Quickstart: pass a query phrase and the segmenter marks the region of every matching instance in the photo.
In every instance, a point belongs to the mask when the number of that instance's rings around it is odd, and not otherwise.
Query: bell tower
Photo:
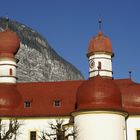
[[[103,20],[99,19],[99,31],[97,35],[91,39],[89,43],[87,56],[89,60],[89,78],[93,77],[97,75],[103,76],[104,77],[108,77],[112,78],[112,59],[113,55],[112,48],[112,44],[109,38],[103,34],[101,27],[102,21]]]
[[[18,50],[20,45],[20,41],[18,37],[15,32],[11,31],[7,26],[6,29],[4,31],[0,32],[0,83],[14,83],[12,84],[16,83],[16,70],[17,64],[16,66],[17,60],[14,56],[14,55],[17,51]]]

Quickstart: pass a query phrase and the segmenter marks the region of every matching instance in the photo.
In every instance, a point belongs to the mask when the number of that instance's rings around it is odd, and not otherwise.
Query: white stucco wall
[[[64,124],[67,124],[69,122],[69,118],[21,118],[17,120],[22,124],[20,127],[18,131],[19,131],[18,136],[17,135],[16,140],[30,140],[30,131],[36,131],[37,135],[37,140],[40,140],[39,136],[41,133],[41,131],[46,130],[48,131],[46,132],[50,132],[52,131],[49,126],[49,122],[50,123],[56,124],[56,120],[61,119],[59,120],[64,120]],[[8,123],[9,119],[7,118],[3,118],[4,122],[3,123],[8,125]],[[10,140],[15,140],[14,138]],[[69,140],[72,140],[70,137]],[[72,130],[71,127],[70,130]]]
[[[79,114],[75,116],[75,126],[77,134],[77,140],[124,140],[126,139],[125,128],[125,117],[119,114],[100,113],[98,113],[92,112],[94,113],[89,112],[91,113],[89,114]]]
[[[111,55],[105,54],[95,54],[89,57],[89,61],[92,59],[94,62],[94,67],[90,68],[92,67],[89,67],[89,71],[90,77],[94,77],[94,76],[98,75],[98,62],[101,62],[101,69],[99,73],[101,76],[107,76],[112,77],[112,60]]]
[[[127,140],[137,140],[137,138],[136,131],[139,130],[140,130],[140,115],[136,115],[138,116],[129,116],[126,122],[127,124]]]
[[[14,59],[10,59],[6,58],[8,59],[0,59],[0,83],[16,83],[16,61]],[[12,75],[10,75],[10,68],[12,71]]]

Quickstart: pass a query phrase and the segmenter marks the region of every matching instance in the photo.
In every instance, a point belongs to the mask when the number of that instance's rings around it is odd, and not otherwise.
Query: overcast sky
[[[113,66],[114,78],[128,78],[128,71],[132,70],[132,79],[137,82],[140,82],[140,0],[0,0],[0,16],[4,16],[8,15],[12,20],[16,20],[36,30],[47,39],[50,45],[55,49],[57,53],[77,67],[83,74],[86,79],[88,78],[88,61],[86,57],[87,50],[88,44],[90,39],[97,34],[98,30],[98,19],[100,14],[103,22],[102,29],[104,34],[108,36],[111,40],[113,45],[113,49],[115,56],[113,59]]]

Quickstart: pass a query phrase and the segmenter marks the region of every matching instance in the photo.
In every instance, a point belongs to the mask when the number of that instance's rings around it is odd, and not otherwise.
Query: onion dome
[[[112,48],[112,44],[110,40],[107,36],[104,35],[102,31],[99,31],[97,35],[91,39],[89,43],[87,56],[89,57],[90,56],[96,53],[102,53],[100,52],[104,53],[108,53],[112,55],[113,56]]]
[[[6,110],[13,109],[17,108],[21,101],[21,96],[19,92],[17,90],[15,85],[9,84],[0,84],[0,110]]]
[[[77,110],[90,110],[94,109],[97,110],[101,109],[112,110],[121,110],[122,106],[121,98],[121,94],[120,91],[112,79],[106,78],[104,78],[100,76],[96,76],[96,77],[91,78],[88,80],[82,83],[82,84],[79,88],[77,94]]]
[[[122,98],[122,103],[124,110],[130,113],[135,114],[140,114],[140,84],[134,84],[128,87],[128,88],[123,91]]]
[[[10,29],[6,29],[5,31],[0,32],[0,56],[11,57],[13,57],[13,54],[15,54],[19,48],[20,45],[20,41],[18,37],[15,32],[11,31]]]

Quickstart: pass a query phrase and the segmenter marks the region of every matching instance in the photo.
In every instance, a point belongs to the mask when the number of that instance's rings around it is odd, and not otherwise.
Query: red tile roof
[[[15,54],[19,48],[20,44],[20,42],[19,37],[16,35],[17,34],[9,29],[5,29],[7,30],[0,32],[0,56],[9,57],[14,57],[13,54]]]
[[[96,109],[106,109],[117,110],[121,110],[122,108],[122,104],[121,93],[119,89],[114,82],[115,81],[109,78],[104,78],[100,76],[96,76],[96,77],[91,78],[88,80],[82,83],[77,93],[77,104],[78,110]]]
[[[3,110],[11,110],[18,107],[20,103],[22,100],[20,93],[17,91],[16,85],[12,84],[0,84],[0,109]]]
[[[32,116],[36,117],[63,116],[69,116],[71,112],[73,112],[75,109],[76,97],[76,93],[79,86],[83,81],[67,81],[63,82],[50,82],[30,83],[18,83],[17,85],[17,89],[22,96],[22,102],[19,107],[15,110],[10,110],[3,112],[0,111],[0,115],[3,116],[12,116],[28,117]],[[54,107],[54,106],[53,102],[56,100],[60,100],[61,102],[61,106],[59,107]],[[27,108],[25,108],[24,103],[26,101],[30,101],[31,103],[31,107]]]
[[[41,117],[70,116],[71,112],[76,111],[77,107],[76,106],[77,101],[76,100],[77,92],[80,88],[80,86],[84,84],[87,80],[85,81],[75,81],[53,82],[47,82],[25,83],[17,83],[16,87],[18,92],[21,95],[22,99],[18,108],[14,109],[8,108],[10,109],[0,109],[0,116],[4,117],[5,116],[27,117]],[[122,101],[122,109],[130,114],[140,114],[140,84],[135,83],[129,79],[121,79],[117,80],[114,80],[114,82],[119,89],[120,89]],[[114,99],[110,94],[112,95],[108,89],[106,93],[106,94],[109,93],[109,95],[104,95],[103,91],[102,90],[104,83],[101,88],[93,87],[98,89],[98,94],[95,95],[96,99],[100,99],[103,97],[107,100],[108,104],[106,109],[111,109],[112,106],[110,104],[108,100],[109,100],[113,101]],[[61,105],[60,107],[56,107],[54,106],[54,102],[55,100],[59,100],[61,101]],[[31,103],[31,107],[25,107],[25,102],[29,102]],[[93,110],[98,108],[94,107],[96,108],[90,106],[89,110],[93,109]],[[86,93],[82,93],[87,95],[81,95],[87,98],[88,94]],[[91,82],[91,83],[96,85],[98,87],[98,83]],[[118,101],[120,101],[118,95],[113,95],[118,98]],[[115,92],[116,90],[111,93],[115,94],[119,94]],[[109,78],[110,82],[108,83],[112,84],[110,79]],[[110,102],[113,104],[114,106],[114,102]],[[91,90],[90,93],[92,92]],[[102,97],[99,96],[101,95]],[[102,107],[101,105],[100,108]]]
[[[116,83],[120,89],[120,90],[122,94],[122,106],[123,110],[129,113],[129,115],[134,114],[140,114],[140,84],[138,84],[134,82],[130,79],[118,79],[120,80],[115,80]]]
[[[102,33],[104,32],[99,31],[99,32],[96,36],[91,39],[89,43],[87,56],[89,57],[90,56],[94,54],[94,53],[98,53],[103,52],[101,53],[105,52],[103,53],[108,53],[112,55],[113,55],[112,48],[112,44],[109,38]]]

